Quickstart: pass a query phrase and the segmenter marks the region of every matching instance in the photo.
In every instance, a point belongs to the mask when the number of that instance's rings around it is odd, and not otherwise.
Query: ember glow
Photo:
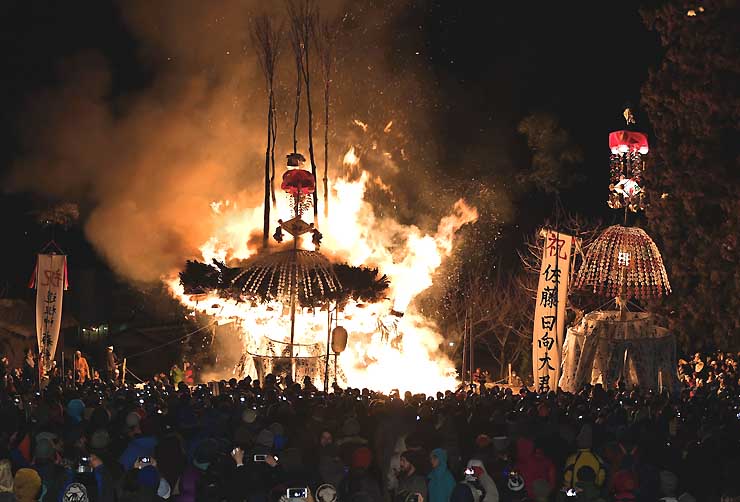
[[[431,285],[433,274],[453,250],[455,234],[464,225],[478,219],[477,211],[462,200],[455,202],[448,215],[441,219],[435,233],[425,233],[414,225],[403,225],[389,217],[379,217],[364,196],[369,183],[377,183],[377,177],[362,169],[361,160],[352,146],[344,156],[344,176],[333,178],[330,189],[330,213],[327,221],[320,220],[318,225],[324,236],[321,252],[334,261],[376,267],[390,278],[389,299],[375,304],[361,304],[351,301],[338,315],[338,324],[346,328],[349,334],[347,349],[338,359],[340,384],[383,391],[395,390],[430,393],[454,387],[457,381],[454,364],[438,349],[443,340],[434,323],[415,307],[413,299]],[[234,321],[239,326],[244,350],[250,353],[263,354],[268,340],[289,341],[290,321],[286,307],[278,302],[263,304],[225,300],[214,294],[195,297],[185,295],[177,277],[166,281],[173,294],[188,308],[214,316],[219,323]],[[246,243],[251,233],[262,227],[262,207],[239,207],[230,201],[218,201],[211,204],[211,217],[217,230],[200,248],[203,261],[222,260],[233,266],[260,251],[257,243],[251,247]],[[327,311],[305,309],[298,312],[296,326],[296,344],[321,344],[325,351],[327,334]],[[271,212],[272,226],[290,213],[289,199],[280,193],[277,206]],[[245,372],[256,376],[255,368],[248,359]],[[314,249],[309,238],[299,244],[303,249]]]

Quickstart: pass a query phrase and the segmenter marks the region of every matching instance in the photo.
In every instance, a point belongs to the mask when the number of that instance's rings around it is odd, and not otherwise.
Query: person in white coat
[[[468,463],[465,473],[466,475],[466,481],[470,480],[471,481],[476,480],[483,490],[481,502],[499,502],[499,493],[495,483],[491,477],[487,472],[483,462],[477,459],[471,459]],[[478,501],[478,498],[474,491],[474,499]],[[471,490],[474,488],[472,485]]]

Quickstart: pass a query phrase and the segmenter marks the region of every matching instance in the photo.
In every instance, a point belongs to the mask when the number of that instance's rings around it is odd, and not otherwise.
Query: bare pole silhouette
[[[274,146],[277,128],[277,118],[275,112],[274,79],[276,64],[279,55],[282,35],[281,27],[276,28],[273,24],[271,19],[265,14],[254,19],[251,33],[253,43],[257,51],[259,63],[264,75],[268,97],[267,132],[267,141],[265,157],[265,184],[264,207],[263,238],[263,247],[267,247],[269,242],[270,226],[270,211],[271,199],[275,203],[274,188]]]
[[[294,42],[294,50],[301,60],[300,68],[305,86],[308,120],[309,155],[311,166],[311,170],[315,181],[318,177],[313,145],[313,113],[310,92],[310,44],[317,17],[317,9],[313,0],[288,0],[287,5],[289,18],[291,23],[291,38]],[[313,198],[314,225],[318,226],[318,190],[314,190]]]
[[[335,44],[339,26],[337,22],[320,22],[318,11],[314,25],[314,30],[313,39],[317,50],[316,51],[320,60],[322,73],[324,81],[324,172],[323,176],[324,196],[324,218],[328,219],[329,207],[328,173],[329,159],[329,135],[330,113],[330,91],[335,62]]]

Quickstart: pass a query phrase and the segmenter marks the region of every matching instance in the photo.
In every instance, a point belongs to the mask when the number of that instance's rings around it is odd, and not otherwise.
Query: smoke
[[[18,160],[6,185],[12,191],[31,191],[56,199],[81,202],[86,236],[119,274],[135,282],[153,282],[180,269],[186,259],[199,256],[198,250],[220,222],[210,210],[211,201],[228,199],[246,207],[259,207],[262,197],[267,102],[263,79],[249,35],[251,16],[264,11],[263,1],[220,1],[122,1],[121,14],[137,44],[139,61],[150,76],[145,85],[124,92],[110,61],[98,52],[85,52],[61,65],[59,86],[33,98],[23,123],[26,155]],[[436,143],[428,113],[437,99],[423,64],[397,57],[399,50],[412,55],[421,43],[421,32],[397,36],[398,23],[407,23],[411,10],[407,2],[321,2],[322,17],[340,20],[336,71],[332,89],[332,129],[330,161],[333,169],[341,169],[341,158],[349,144],[359,144],[374,168],[390,180],[391,189],[380,187],[374,202],[403,222],[411,221],[424,226],[423,215],[433,224],[454,199],[434,193]],[[292,51],[286,35],[278,71],[279,166],[292,145],[293,88],[295,80]],[[319,65],[312,68],[317,163],[323,166],[323,92]],[[303,108],[299,149],[307,153],[305,112]],[[269,14],[285,18],[283,4],[275,2]],[[369,134],[352,125],[355,118],[370,123]]]

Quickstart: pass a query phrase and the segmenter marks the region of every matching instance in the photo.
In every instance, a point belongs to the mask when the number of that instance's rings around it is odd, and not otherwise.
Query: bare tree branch
[[[270,230],[269,226],[271,200],[275,204],[274,185],[274,145],[277,132],[277,120],[274,87],[274,80],[276,64],[279,56],[282,37],[282,26],[276,28],[273,24],[271,18],[265,15],[254,18],[251,33],[252,41],[257,51],[259,63],[264,75],[268,97],[267,132],[267,143],[265,157],[265,185],[264,208],[263,237],[263,247],[267,247],[269,239]]]
[[[313,39],[320,62],[324,84],[324,174],[323,178],[324,190],[324,216],[328,219],[329,203],[328,178],[329,150],[330,95],[330,90],[335,62],[335,44],[337,36],[339,32],[339,24],[338,20],[331,22],[321,22],[318,15],[313,27],[314,31],[313,35]]]
[[[310,90],[310,53],[311,55],[310,44],[317,20],[318,10],[314,0],[287,0],[287,7],[288,13],[291,24],[291,36],[297,60],[300,60],[300,71],[305,85],[308,120],[309,155],[314,182],[318,178],[313,145],[313,114]],[[314,224],[318,226],[318,189],[313,191]],[[294,130],[294,145],[296,146],[295,134]]]

